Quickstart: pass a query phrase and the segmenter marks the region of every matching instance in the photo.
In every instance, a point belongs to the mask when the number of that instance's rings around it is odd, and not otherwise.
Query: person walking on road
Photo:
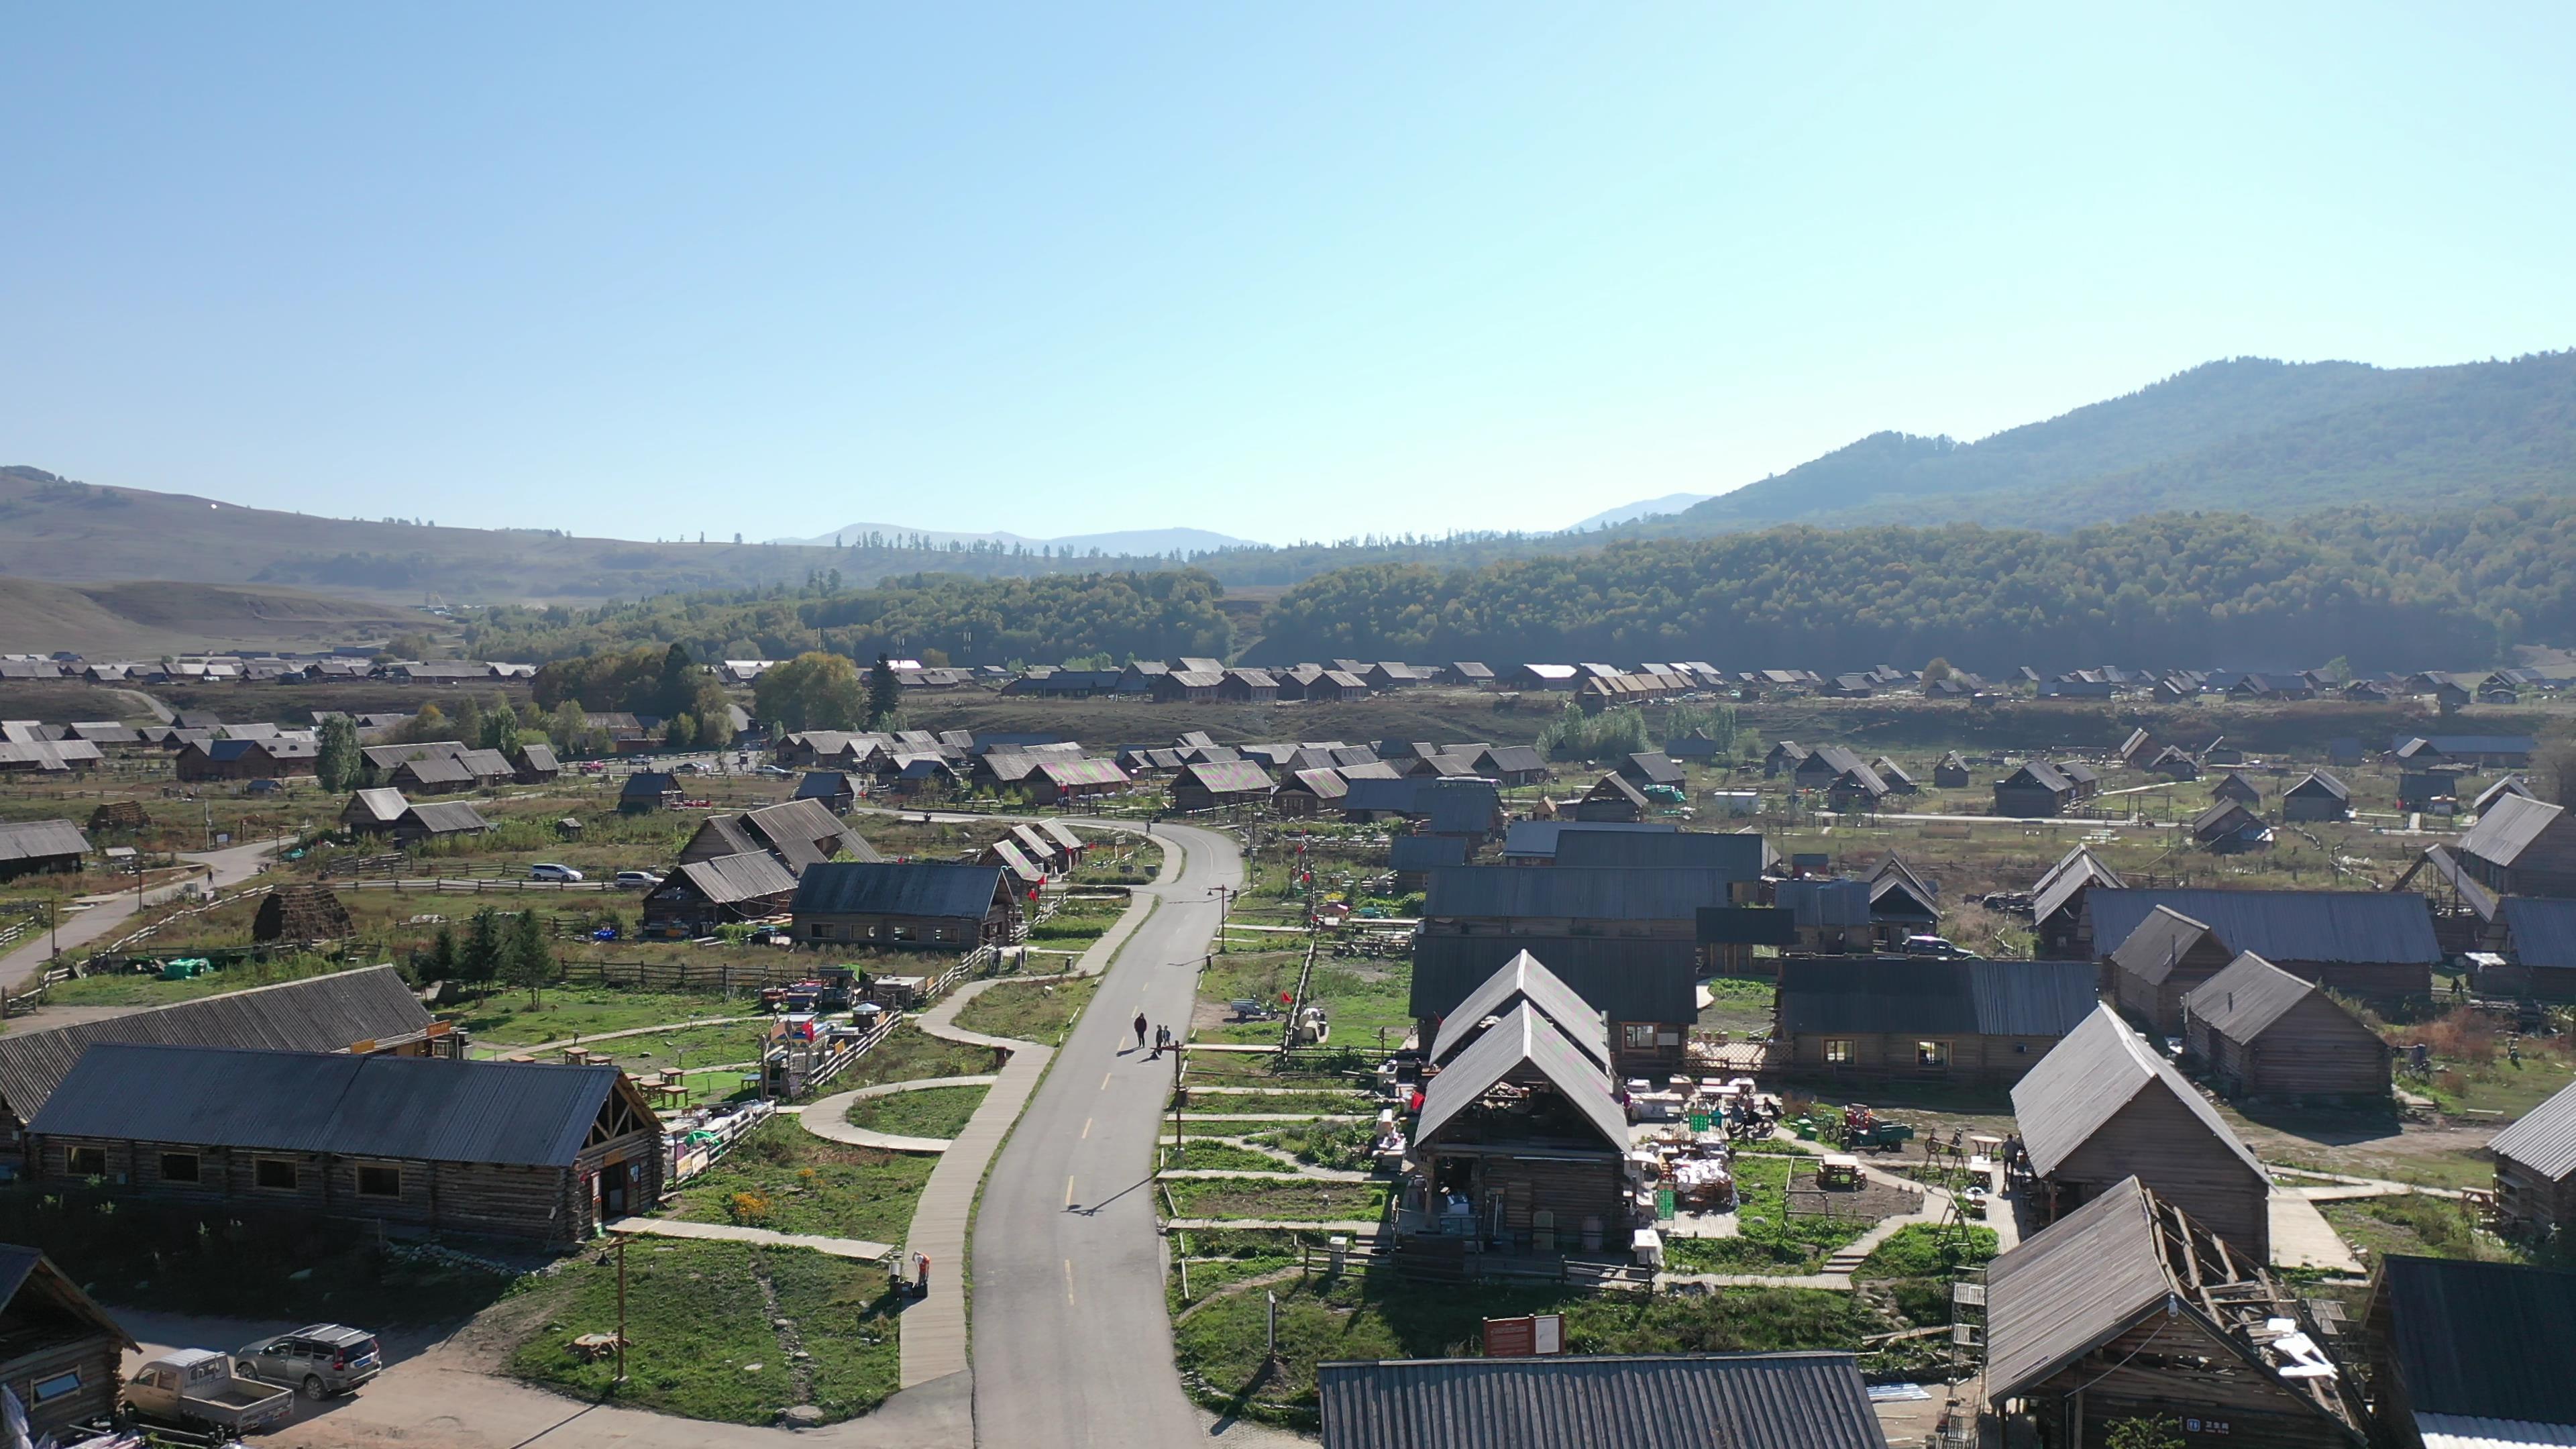
[[[1134,1020],[1133,1025],[1137,1040],[1137,1049],[1143,1049],[1146,1043],[1149,1024],[1146,1015],[1140,1010]]]

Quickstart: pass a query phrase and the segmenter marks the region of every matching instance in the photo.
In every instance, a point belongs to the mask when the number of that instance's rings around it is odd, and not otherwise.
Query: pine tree
[[[880,653],[870,671],[867,686],[868,721],[871,728],[881,728],[900,708],[900,686],[887,655]]]
[[[504,944],[498,913],[489,906],[477,910],[469,921],[467,934],[462,944],[458,962],[457,978],[478,988],[486,986],[498,976],[502,965]]]
[[[528,989],[531,1007],[539,1005],[541,987],[553,978],[555,962],[542,925],[535,911],[525,911],[517,914],[510,928],[504,955],[504,977],[510,984]]]
[[[317,775],[322,788],[335,792],[353,789],[362,777],[364,759],[354,722],[344,714],[335,714],[321,721],[318,734]]]

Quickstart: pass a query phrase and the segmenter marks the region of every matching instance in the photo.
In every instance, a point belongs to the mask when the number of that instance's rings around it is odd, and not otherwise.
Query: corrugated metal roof
[[[388,824],[397,819],[409,808],[409,803],[398,789],[389,786],[356,790],[352,793],[351,804],[362,814],[378,822]]]
[[[802,800],[828,801],[855,794],[855,788],[846,773],[841,771],[808,771],[801,775],[791,798]]]
[[[1586,822],[1559,820],[1515,820],[1507,826],[1502,853],[1507,858],[1555,860],[1568,832],[1644,833],[1672,834],[1679,831],[1678,825],[1670,822]]]
[[[2515,961],[2522,966],[2564,969],[2576,968],[2576,900],[2509,896],[2502,901],[2508,944]]]
[[[1570,1446],[1616,1446],[1620,1449],[1885,1449],[1853,1357],[1840,1352],[1742,1355],[1588,1356],[1327,1363],[1317,1370],[1324,1449],[1566,1449]]]
[[[1521,950],[1533,954],[1592,1007],[1619,1021],[1685,1023],[1696,1019],[1697,944],[1691,940],[1655,941],[1593,937],[1474,936],[1421,936],[1416,942],[1408,1013],[1420,1021],[1445,1017]]]
[[[1069,760],[1044,760],[1038,766],[1038,771],[1059,787],[1098,785],[1121,785],[1129,782],[1129,777],[1113,760],[1084,758]]]
[[[1079,835],[1060,820],[1050,818],[1039,821],[1039,827],[1065,851],[1077,851],[1085,848],[1085,843]]]
[[[1423,828],[1435,833],[1459,835],[1485,835],[1492,831],[1503,812],[1498,789],[1492,782],[1479,778],[1442,778],[1423,780],[1414,798],[1417,811],[1424,817]]]
[[[2150,984],[2161,984],[2184,957],[2190,954],[2211,932],[2207,924],[2166,906],[2158,906],[2108,953],[2116,966]]]
[[[489,822],[469,803],[455,802],[429,802],[410,805],[404,813],[431,834],[480,833],[492,828]]]
[[[879,862],[827,862],[808,867],[800,876],[792,910],[799,916],[818,914],[870,914],[981,918],[990,910],[1001,887],[1001,866],[927,862]]]
[[[1195,763],[1184,767],[1180,773],[1192,779],[1212,793],[1268,793],[1273,783],[1258,764],[1244,759]]]
[[[2492,1139],[2489,1148],[2498,1156],[2508,1156],[2556,1182],[2576,1173],[2576,1083],[2561,1089]]]
[[[2095,1006],[2093,968],[2082,962],[1911,959],[1789,960],[1780,963],[1780,1030],[1788,1034],[1891,1034],[2063,1036],[2085,1020]]]
[[[2455,1415],[2576,1426],[2576,1375],[2563,1370],[2576,1362],[2576,1273],[2499,1263],[2392,1255],[2383,1260],[2379,1292],[2387,1297],[2391,1318],[2392,1353],[2408,1406],[2418,1415]]]
[[[987,847],[986,854],[1023,884],[1034,887],[1042,883],[1045,877],[1043,869],[1030,861],[1013,839],[1006,838],[997,840]]]
[[[1998,1400],[2015,1395],[2123,1331],[2142,1314],[2159,1310],[2172,1286],[2157,1243],[2149,1196],[2132,1176],[1994,1261],[1988,1270],[1986,1383],[1989,1396]]]
[[[1685,777],[1681,766],[1661,751],[1630,753],[1619,772],[1651,784],[1682,785]]]
[[[2338,963],[2434,963],[2442,959],[2425,897],[2413,892],[2192,889],[2095,889],[2086,895],[2085,908],[2092,920],[2094,942],[2124,941],[2157,906],[2168,906],[2207,924],[2232,951],[2253,951],[2271,960]]]
[[[2188,1013],[2224,1036],[2240,1042],[2251,1041],[2318,988],[2314,984],[2285,972],[2254,952],[2242,952],[2228,966],[2183,997]]]
[[[740,820],[744,828],[792,870],[801,871],[837,854],[859,862],[881,861],[883,857],[857,830],[832,812],[820,800],[796,799],[744,813]]]
[[[2564,810],[2561,806],[2521,796],[2509,796],[2495,802],[2459,840],[2457,849],[2498,865],[2511,865],[2542,833],[2557,824]]]
[[[1557,868],[1693,869],[1717,872],[1733,882],[1760,878],[1765,858],[1765,842],[1761,835],[1694,831],[1614,829],[1575,824],[1557,839],[1553,856]]]
[[[392,964],[386,964],[212,996],[122,1016],[46,1030],[15,1029],[0,1038],[0,1098],[22,1119],[30,1118],[89,1047],[106,1041],[336,1052],[358,1042],[415,1036],[427,1029],[432,1018]]]
[[[1543,772],[1547,767],[1544,755],[1533,746],[1510,745],[1489,747],[1482,751],[1478,760],[1479,768],[1497,773],[1524,773]]]
[[[2349,802],[2349,788],[2338,777],[2323,769],[2312,769],[2285,793],[2285,797],[2313,794],[2322,794],[2338,801]]]
[[[672,875],[684,881],[704,899],[713,904],[732,904],[757,898],[787,896],[796,890],[798,877],[767,851],[755,850],[678,865]]]
[[[2163,1090],[2172,1094],[2260,1180],[2269,1181],[2257,1159],[2194,1088],[2107,1006],[2098,1006],[2015,1085],[2011,1093],[2018,1125],[2034,1169],[2043,1177],[2053,1173],[2089,1139],[2143,1091]]]
[[[1062,853],[1062,847],[1052,838],[1029,823],[1017,823],[1010,827],[1010,836],[1019,843],[1032,860],[1050,861]]]
[[[2460,1415],[2416,1414],[2414,1418],[2416,1432],[2426,1449],[2534,1449],[2541,1445],[2551,1449],[2576,1449],[2576,1424],[2549,1425],[2531,1421]]]
[[[563,1167],[571,1165],[621,1073],[615,1066],[583,1066],[104,1043],[89,1048],[30,1123],[29,1132],[44,1136],[94,1137],[398,1159]]]
[[[1462,866],[1432,872],[1423,913],[1429,917],[1559,917],[1583,920],[1695,920],[1699,907],[1730,904],[1729,887],[1735,877],[1722,870],[1577,868],[1562,865],[1538,870],[1508,866]]]
[[[70,820],[54,819],[0,825],[0,861],[85,855],[91,847],[80,828]]]
[[[1440,1129],[1479,1101],[1491,1088],[1528,1068],[1537,1070],[1574,1107],[1607,1145],[1624,1153],[1628,1139],[1625,1111],[1615,1097],[1608,1072],[1525,1000],[1471,1043],[1429,1083],[1419,1123],[1417,1137],[1426,1143],[1434,1140]]]
[[[1423,872],[1436,868],[1461,865],[1465,862],[1467,841],[1457,836],[1425,835],[1395,836],[1390,842],[1389,867],[1402,873]]]
[[[2034,919],[2045,920],[2067,905],[2080,892],[2093,885],[2121,888],[2122,883],[2117,874],[2097,859],[2087,847],[2080,845],[2073,848],[2033,885]]]
[[[1600,777],[1587,793],[1586,799],[1617,799],[1625,802],[1633,809],[1642,812],[1650,808],[1647,799],[1638,788],[1620,775],[1609,774]]]
[[[1514,1001],[1527,1001],[1606,1071],[1610,1066],[1608,1030],[1600,1013],[1534,956],[1522,950],[1444,1018],[1432,1046],[1430,1061],[1444,1065],[1470,1041],[1486,1018],[1501,1015]]]

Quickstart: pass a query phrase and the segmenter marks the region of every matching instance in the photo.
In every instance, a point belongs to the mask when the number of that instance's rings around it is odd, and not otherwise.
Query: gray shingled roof
[[[2576,1174],[2576,1085],[2571,1083],[2490,1140],[2490,1149],[2499,1156],[2508,1156],[2555,1181]]]
[[[433,1019],[391,963],[382,965],[210,996],[123,1016],[43,1030],[13,1029],[0,1039],[0,1096],[22,1120],[31,1117],[89,1047],[104,1041],[334,1052],[361,1041],[398,1039],[424,1033]]]
[[[2132,1176],[1995,1260],[1987,1272],[1987,1382],[1989,1393],[2000,1399],[2038,1382],[2113,1337],[2164,1300],[2172,1285],[2159,1250],[2147,1192]]]
[[[2520,796],[2509,796],[2494,803],[2458,841],[2459,850],[2499,865],[2509,865],[2563,814],[2562,806]]]
[[[1479,1036],[1430,1082],[1416,1136],[1426,1141],[1497,1085],[1527,1065],[1545,1077],[1608,1145],[1624,1152],[1628,1141],[1625,1111],[1616,1099],[1607,1071],[1525,1000]]]
[[[1326,1363],[1317,1370],[1324,1449],[1546,1449],[1614,1445],[1621,1449],[1885,1449],[1861,1379],[1850,1354],[1817,1352],[1737,1355],[1580,1356]]]
[[[2254,952],[2242,952],[2228,966],[2182,998],[2189,1014],[2226,1038],[2240,1042],[2251,1041],[2318,988],[2313,984],[2282,970]]]
[[[1607,1071],[1610,1065],[1608,1032],[1600,1013],[1536,957],[1523,950],[1444,1018],[1432,1046],[1429,1061],[1443,1065],[1467,1044],[1485,1018],[1499,1015],[1514,1001],[1527,1001]]]
[[[569,1167],[619,1078],[619,1068],[110,1043],[89,1048],[28,1125],[34,1134],[417,1160]]]
[[[2254,951],[2272,960],[2341,963],[2433,963],[2442,959],[2424,896],[2410,892],[2196,889],[2094,889],[2085,897],[2095,942],[2123,941],[2161,904],[2206,923],[2234,951]]]
[[[2099,1007],[2043,1057],[2011,1090],[2015,1114],[2032,1166],[2041,1177],[2052,1174],[2088,1140],[2143,1091],[2168,1090],[2260,1180],[2269,1181],[2258,1160],[2195,1089],[2108,1007]]]
[[[2168,906],[2158,906],[2110,951],[2111,960],[2126,972],[2152,984],[2161,984],[2183,957],[2191,953],[2210,932],[2210,926]]]
[[[674,878],[684,881],[709,903],[730,904],[758,898],[787,895],[796,889],[799,878],[768,851],[755,850],[682,864],[671,873]],[[651,893],[657,894],[668,885],[667,881]]]
[[[2094,969],[2089,963],[2021,960],[1813,960],[1783,961],[1779,989],[1779,1031],[1796,1036],[1828,1033],[2032,1036],[2062,1036],[2081,1024],[2096,1006]]]

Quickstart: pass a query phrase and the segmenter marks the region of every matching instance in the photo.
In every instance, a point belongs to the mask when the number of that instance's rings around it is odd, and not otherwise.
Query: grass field
[[[955,1137],[981,1103],[990,1088],[978,1085],[937,1087],[860,1099],[849,1106],[844,1118],[854,1126],[894,1135],[946,1139]]]
[[[832,1092],[885,1083],[954,1076],[987,1075],[998,1070],[994,1050],[931,1037],[909,1022],[896,1026],[890,1033],[828,1084]]]
[[[681,1190],[676,1201],[676,1215],[686,1221],[732,1223],[781,1231],[897,1243],[904,1239],[916,1200],[937,1160],[931,1156],[894,1153],[826,1141],[783,1118],[774,1118],[760,1126],[713,1169]]]
[[[1051,982],[1007,981],[984,990],[957,1013],[956,1024],[967,1031],[1054,1046],[1060,1044],[1099,989],[1100,977],[1076,977]]]
[[[1385,1183],[1295,1182],[1233,1182],[1221,1180],[1184,1180],[1168,1184],[1180,1216],[1192,1218],[1296,1221],[1375,1220],[1381,1216],[1390,1190]]]
[[[1667,1263],[1676,1272],[1801,1275],[1817,1272],[1832,1253],[1875,1227],[1875,1219],[1789,1214],[1787,1188],[1795,1158],[1748,1154],[1737,1157],[1734,1166],[1740,1204],[1736,1215],[1741,1235],[1733,1238],[1669,1238],[1666,1249]]]
[[[2509,1246],[2477,1228],[2469,1214],[2454,1200],[2420,1196],[2372,1198],[2320,1204],[2320,1210],[2344,1241],[2369,1261],[2389,1253],[2489,1261],[2513,1261],[2517,1256]]]
[[[517,1350],[510,1367],[519,1376],[586,1400],[608,1399],[682,1417],[756,1425],[772,1424],[788,1406],[811,1403],[833,1422],[867,1412],[896,1390],[899,1371],[898,1318],[881,1269],[802,1250],[645,1238],[627,1248],[628,1383],[616,1388],[614,1359],[587,1360],[570,1351],[571,1341],[584,1334],[614,1332],[618,1323],[617,1272],[593,1255],[570,1260],[557,1272],[525,1280],[519,1291],[543,1326]]]
[[[538,1005],[531,1006],[526,992],[502,990],[460,1010],[460,1024],[482,1043],[520,1045],[707,1018],[741,1018],[743,1026],[695,1028],[656,1047],[657,1038],[627,1039],[603,1048],[622,1055],[639,1050],[637,1043],[665,1052],[687,1049],[696,1055],[723,1040],[743,1041],[760,1013],[756,995],[741,992],[730,998],[714,993],[654,993],[594,985],[557,985],[543,990]]]

